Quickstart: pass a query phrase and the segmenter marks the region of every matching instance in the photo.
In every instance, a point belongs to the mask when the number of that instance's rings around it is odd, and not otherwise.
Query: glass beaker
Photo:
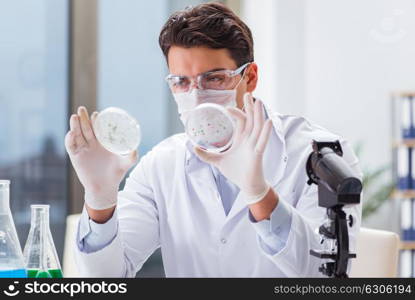
[[[10,180],[0,180],[0,278],[26,278],[27,274],[22,253],[15,226],[11,213],[9,201],[10,201]]]
[[[29,278],[62,278],[63,275],[50,229],[49,222],[49,205],[31,205],[31,225],[27,241],[26,242],[24,250],[24,257]]]

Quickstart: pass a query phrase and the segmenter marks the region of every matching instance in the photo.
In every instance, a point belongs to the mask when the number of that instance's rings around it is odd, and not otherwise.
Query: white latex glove
[[[196,154],[201,160],[214,166],[229,180],[239,187],[241,191],[245,194],[245,198],[248,204],[253,204],[263,199],[268,192],[270,187],[265,180],[262,166],[263,154],[269,138],[272,126],[271,119],[265,120],[262,101],[256,100],[254,104],[251,93],[244,94],[245,114],[242,110],[235,108],[228,108],[228,112],[237,120],[236,129],[232,145],[228,150],[220,153],[214,153],[208,152],[199,147],[194,148]]]
[[[71,161],[81,183],[85,190],[85,201],[88,207],[97,210],[107,209],[116,205],[119,185],[129,169],[137,162],[138,156],[136,150],[127,156],[121,156],[112,153],[103,148],[96,138],[92,128],[92,123],[98,114],[95,111],[91,116],[92,122],[89,118],[88,113],[85,107],[80,107],[77,114],[73,114],[70,119],[70,129],[65,138],[65,145]]]

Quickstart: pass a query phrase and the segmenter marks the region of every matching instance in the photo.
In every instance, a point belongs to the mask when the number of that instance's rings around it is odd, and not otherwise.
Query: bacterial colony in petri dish
[[[219,105],[211,103],[205,103],[196,107],[189,115],[186,124],[186,132],[190,140],[195,144],[209,151],[216,152],[220,152],[227,149],[231,145],[234,131],[234,125],[232,120],[225,108]]]
[[[110,107],[100,112],[94,122],[93,126],[96,137],[103,147],[109,151],[121,155],[126,155],[137,149],[141,140],[141,132],[140,127],[137,121],[125,111],[121,109],[113,107]]]

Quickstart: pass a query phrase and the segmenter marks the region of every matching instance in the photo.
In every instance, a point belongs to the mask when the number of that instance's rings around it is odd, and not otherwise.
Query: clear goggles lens
[[[225,90],[232,89],[237,82],[239,78],[237,77],[246,67],[249,63],[243,65],[234,71],[230,70],[223,70],[204,73],[199,75],[195,78],[186,76],[174,75],[168,75],[166,79],[173,93],[177,93],[188,92],[194,84],[194,79],[196,84],[197,88],[202,89]]]

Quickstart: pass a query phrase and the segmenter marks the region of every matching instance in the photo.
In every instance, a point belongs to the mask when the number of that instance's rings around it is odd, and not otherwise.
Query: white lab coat
[[[83,253],[75,246],[75,256],[80,275],[88,277],[134,277],[147,259],[160,246],[166,277],[311,277],[324,276],[317,270],[323,261],[308,254],[310,249],[321,249],[320,238],[316,231],[326,218],[326,210],[318,206],[317,185],[306,185],[305,163],[311,151],[311,143],[313,139],[331,141],[339,139],[342,145],[345,159],[360,176],[362,176],[357,159],[348,143],[336,135],[319,126],[313,124],[301,117],[280,114],[267,110],[280,141],[278,145],[268,144],[264,156],[264,175],[281,199],[292,210],[292,224],[285,247],[277,253],[268,253],[264,247],[248,216],[248,207],[241,194],[238,195],[228,215],[226,217],[210,167],[206,164],[202,167],[192,169],[194,160],[198,158],[191,153],[186,145],[187,137],[183,134],[178,134],[165,139],[144,156],[127,179],[124,190],[120,192],[117,206],[118,222],[118,233],[109,245],[98,251],[91,253]],[[351,250],[355,250],[355,242],[361,221],[361,205],[355,205],[345,210],[354,217],[355,223],[349,230]]]

